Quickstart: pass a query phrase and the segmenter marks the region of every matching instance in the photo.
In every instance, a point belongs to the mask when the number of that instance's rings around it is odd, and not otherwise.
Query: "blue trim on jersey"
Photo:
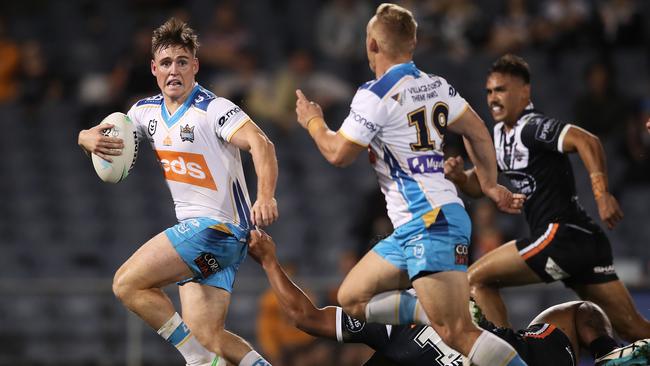
[[[376,82],[369,86],[369,90],[378,96],[380,99],[384,97],[389,90],[400,80],[405,76],[410,75],[416,78],[416,79],[420,77],[420,72],[412,61],[407,63],[397,65],[392,68],[378,80]]]
[[[237,179],[233,183],[233,192],[238,213],[240,220],[240,225],[245,229],[249,229],[251,221],[250,216],[250,211],[247,205],[243,191]]]
[[[202,110],[207,112],[207,108],[212,101],[218,97],[215,94],[199,85],[199,91],[197,92],[192,104],[195,107]]]
[[[163,98],[162,94],[160,94],[140,100],[136,103],[136,106],[149,105],[161,105],[163,102]]]
[[[367,82],[366,82],[363,84],[358,88],[360,90],[367,89],[377,80],[372,80]]]
[[[174,112],[173,116],[169,113],[164,103],[160,103],[162,104],[161,109],[162,107],[161,113],[162,117],[168,128],[171,128],[185,113],[190,107],[193,103],[196,95],[200,89],[200,87],[197,83],[194,87],[192,91],[181,107]]]
[[[407,203],[409,211],[414,215],[423,214],[432,210],[433,209],[417,182],[402,169],[397,160],[387,147],[384,147],[384,159],[390,170],[391,177],[397,184],[399,189]]]

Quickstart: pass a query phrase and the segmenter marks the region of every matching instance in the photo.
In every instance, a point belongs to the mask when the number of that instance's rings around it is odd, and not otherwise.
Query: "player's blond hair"
[[[418,25],[413,16],[412,12],[398,5],[390,3],[384,3],[379,5],[374,16],[376,20],[374,25],[379,33],[378,41],[387,54],[393,57],[413,53],[416,45],[416,34]]]
[[[186,23],[174,17],[172,17],[159,27],[154,30],[152,38],[152,46],[151,51],[153,56],[155,57],[156,52],[171,46],[180,46],[195,55],[200,45],[198,41],[198,37],[194,30]]]

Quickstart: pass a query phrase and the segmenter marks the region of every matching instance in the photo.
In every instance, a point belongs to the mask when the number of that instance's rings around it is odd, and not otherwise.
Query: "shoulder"
[[[558,119],[550,117],[540,113],[535,113],[527,120],[526,124],[522,129],[522,133],[525,133],[533,135],[535,139],[541,142],[551,142],[556,140],[561,130],[567,124]]]
[[[198,90],[194,95],[192,102],[192,106],[201,110],[207,111],[209,105],[214,101],[220,99],[224,99],[218,97],[212,92],[200,86]]]
[[[418,70],[413,62],[409,62],[407,63],[401,64],[394,66],[387,72],[375,81],[364,84],[366,90],[374,94],[381,99],[401,80],[405,77],[409,76],[417,79],[427,75]]]
[[[133,106],[133,108],[143,107],[148,106],[158,106],[162,105],[163,101],[163,97],[162,93],[157,95],[153,96],[142,99],[136,102]]]

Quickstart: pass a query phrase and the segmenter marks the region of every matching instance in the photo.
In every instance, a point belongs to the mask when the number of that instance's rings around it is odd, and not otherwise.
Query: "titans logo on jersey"
[[[563,153],[562,146],[564,137],[571,125],[546,116],[535,110],[530,104],[513,127],[509,128],[501,121],[494,126],[493,136],[499,170],[508,178],[514,189],[528,197],[523,208],[532,231],[550,222],[586,215],[577,202],[573,172],[569,158]]]

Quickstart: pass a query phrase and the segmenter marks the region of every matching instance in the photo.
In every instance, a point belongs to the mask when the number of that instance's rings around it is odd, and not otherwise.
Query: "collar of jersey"
[[[533,103],[531,101],[525,108],[515,123],[513,127],[513,128],[524,122],[525,119],[527,121],[531,114],[539,113],[534,107]],[[501,129],[505,134],[505,122]]]
[[[161,113],[164,121],[167,127],[170,128],[175,125],[178,121],[185,113],[190,107],[193,101],[196,94],[200,89],[199,83],[196,83],[191,93],[185,101],[182,106],[175,111],[173,115],[170,115],[163,100]]]

